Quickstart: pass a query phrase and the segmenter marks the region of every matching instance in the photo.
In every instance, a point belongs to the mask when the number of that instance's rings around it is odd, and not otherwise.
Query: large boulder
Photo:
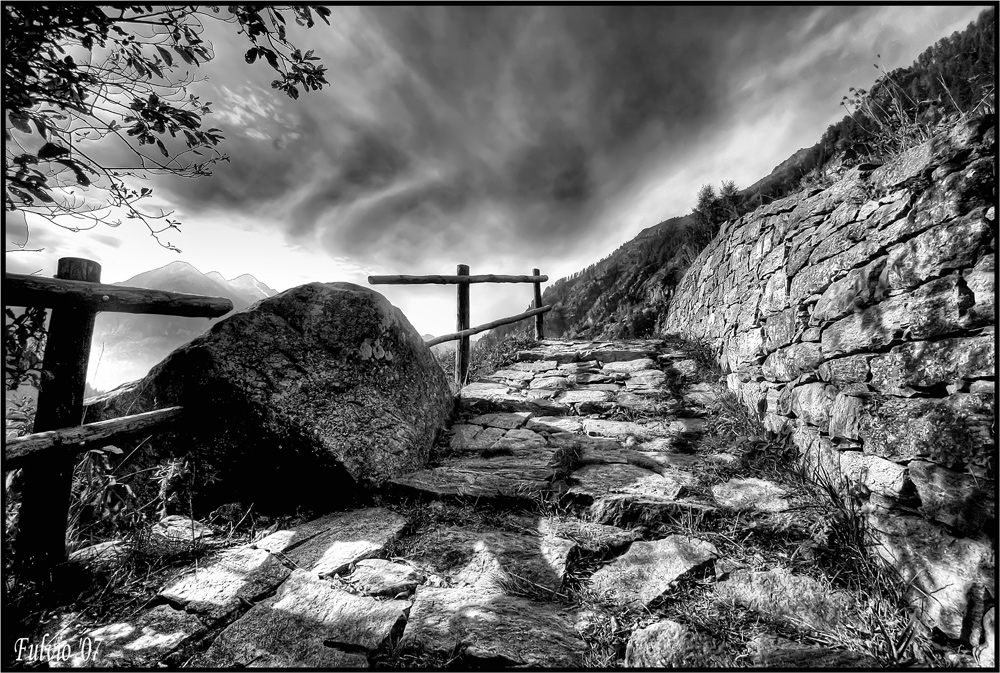
[[[148,467],[169,457],[188,457],[194,464],[196,507],[201,509],[232,501],[255,502],[258,510],[293,510],[297,507],[330,509],[351,499],[362,490],[424,466],[438,430],[444,427],[454,405],[447,379],[429,349],[399,309],[373,290],[347,283],[312,283],[283,292],[219,323],[198,338],[173,352],[142,380],[121,387],[88,407],[87,422],[181,404],[186,410],[181,424],[150,439],[129,459],[134,468]]]

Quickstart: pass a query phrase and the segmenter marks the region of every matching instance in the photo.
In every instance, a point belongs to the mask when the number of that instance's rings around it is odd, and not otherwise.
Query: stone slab
[[[717,484],[711,488],[713,496],[720,506],[735,510],[750,510],[770,512],[780,512],[789,509],[790,505],[784,497],[788,492],[772,482],[756,478],[731,479],[723,484]]]
[[[457,653],[463,661],[462,666],[480,666],[578,669],[582,665],[587,643],[575,632],[573,614],[554,605],[504,595],[490,594],[474,588],[441,588],[419,587],[399,646],[400,650],[428,653],[451,660]]]
[[[671,535],[663,539],[652,542],[634,542],[627,552],[593,574],[590,579],[590,588],[602,601],[639,608],[646,607],[673,587],[687,573],[710,563],[719,557],[718,550],[710,543],[691,537],[679,535]]]

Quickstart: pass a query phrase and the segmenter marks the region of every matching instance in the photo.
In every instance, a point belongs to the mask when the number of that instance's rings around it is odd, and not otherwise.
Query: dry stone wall
[[[716,351],[730,387],[775,432],[789,432],[808,467],[861,496],[878,551],[915,584],[927,622],[949,636],[978,643],[984,612],[993,602],[996,534],[995,339],[995,146],[995,116],[964,122],[883,165],[857,165],[827,189],[806,190],[727,223],[686,273],[658,329],[708,342]]]

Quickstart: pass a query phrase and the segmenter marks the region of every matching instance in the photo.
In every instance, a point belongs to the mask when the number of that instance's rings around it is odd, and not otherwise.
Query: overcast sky
[[[868,87],[876,76],[876,53],[887,69],[909,65],[925,47],[974,21],[984,6],[779,6],[617,7],[333,7],[332,24],[292,33],[295,43],[314,50],[328,69],[329,87],[292,101],[269,87],[274,72],[242,60],[247,44],[230,25],[207,21],[206,36],[213,42],[217,58],[200,70],[209,79],[197,89],[216,111],[205,122],[223,130],[231,163],[221,165],[209,179],[151,181],[159,203],[174,209],[185,227],[167,238],[184,251],[180,255],[161,249],[140,224],[73,233],[40,225],[32,227],[28,246],[45,252],[6,254],[8,271],[53,273],[58,256],[86,256],[102,263],[104,281],[113,283],[178,259],[230,278],[248,272],[280,291],[312,280],[365,283],[368,274],[454,273],[456,263],[469,264],[473,273],[527,273],[536,266],[553,281],[599,260],[644,228],[691,211],[699,185],[730,179],[745,188],[800,148],[814,144],[828,125],[844,116],[839,102],[850,86]],[[453,286],[379,286],[422,333],[440,334],[455,330]],[[471,289],[473,325],[522,311],[530,301],[530,285],[476,285]],[[6,237],[23,242],[24,229],[8,217]]]

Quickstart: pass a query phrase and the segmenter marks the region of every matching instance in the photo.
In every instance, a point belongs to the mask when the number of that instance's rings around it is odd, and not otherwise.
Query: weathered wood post
[[[54,308],[51,313],[43,359],[43,366],[33,432],[40,432],[81,425],[86,375],[96,314],[92,308],[67,308]],[[22,469],[22,499],[16,544],[16,563],[23,570],[40,579],[50,576],[51,569],[66,560],[66,530],[73,471],[76,463],[75,456],[46,458],[44,464],[33,464]],[[94,261],[78,258],[61,258],[55,278],[100,283],[101,267]]]
[[[540,340],[544,339],[543,313],[539,313],[535,315],[535,339]],[[535,309],[541,308],[542,304],[541,282],[534,282],[534,302],[532,308]],[[540,270],[536,268],[532,270],[532,276],[541,276]]]
[[[457,331],[460,332],[470,328],[470,283],[460,281],[457,285]],[[465,385],[468,372],[470,357],[470,336],[464,336],[459,339],[456,350],[456,364],[455,371],[456,383],[461,386]],[[458,264],[456,275],[461,276],[469,276],[469,265]]]

